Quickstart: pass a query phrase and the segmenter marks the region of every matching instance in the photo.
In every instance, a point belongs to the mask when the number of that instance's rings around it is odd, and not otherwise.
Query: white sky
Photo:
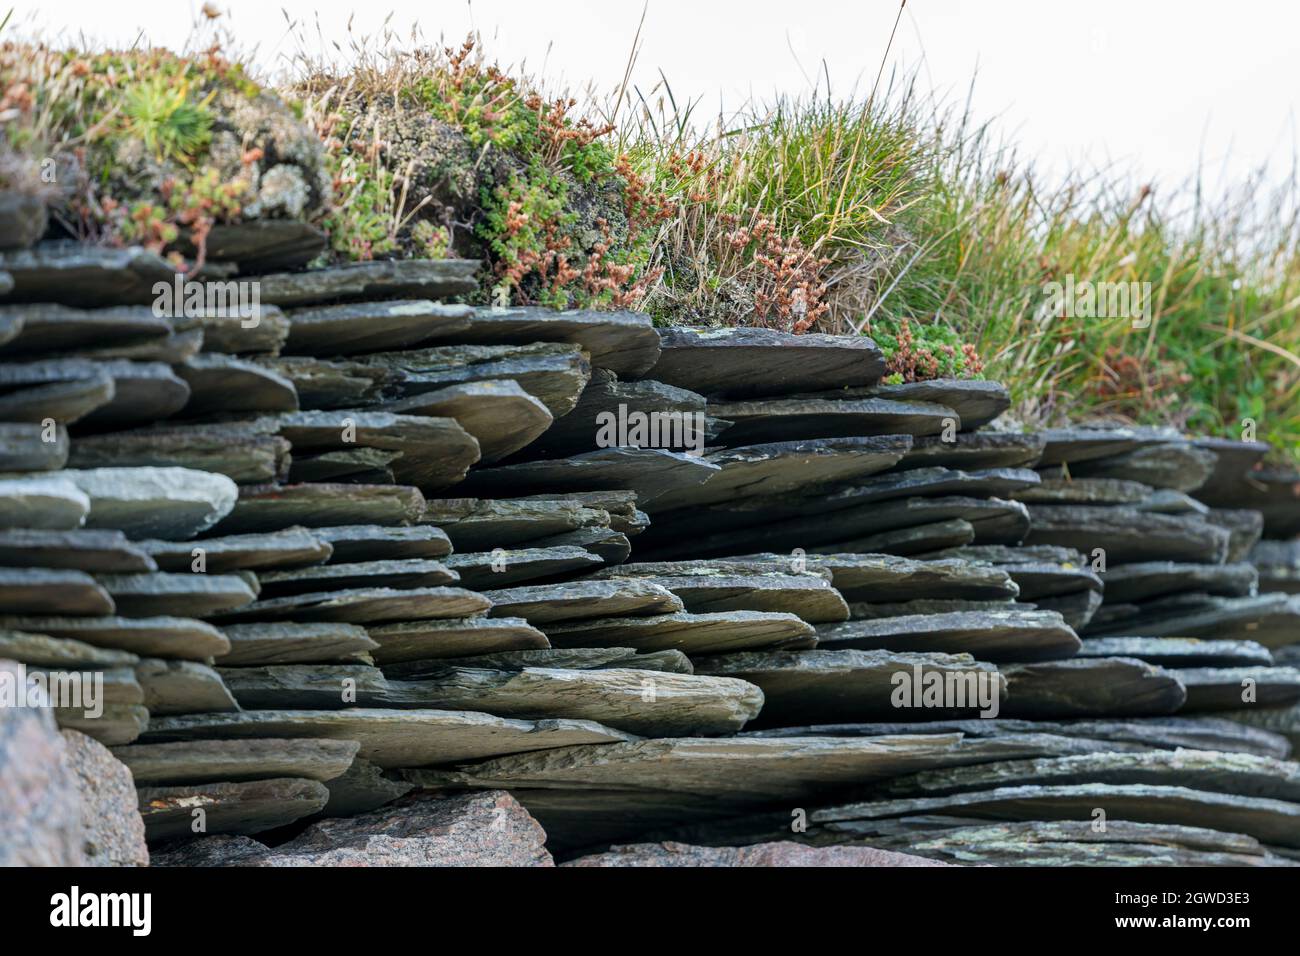
[[[1300,71],[1300,4],[1279,0],[1128,0],[909,0],[888,62],[921,69],[926,85],[961,101],[978,69],[974,98],[976,116],[997,119],[997,129],[1046,170],[1113,164],[1171,188],[1203,166],[1206,186],[1216,194],[1268,163],[1274,180],[1289,175],[1296,145],[1295,123]],[[898,9],[897,0],[649,0],[635,82],[647,91],[664,71],[678,97],[700,98],[703,113],[779,92],[804,93],[825,64],[835,90],[871,89]],[[489,52],[503,63],[524,62],[580,86],[593,78],[604,89],[618,86],[642,11],[642,0],[377,0],[364,4],[326,0],[214,0],[227,27],[268,66],[294,52],[284,13],[308,25],[308,36],[346,44],[349,18],[356,33],[375,33],[390,13],[393,28],[404,37],[417,22],[427,38],[459,41],[473,27],[490,39]],[[39,5],[18,1],[13,23],[119,45],[131,42],[142,28],[154,44],[181,47],[190,34],[200,3],[193,0],[59,0]]]

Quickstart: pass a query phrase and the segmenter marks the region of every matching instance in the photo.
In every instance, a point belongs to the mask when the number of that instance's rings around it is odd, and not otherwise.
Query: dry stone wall
[[[11,688],[47,687],[53,708],[0,707],[0,860],[142,864],[141,824],[157,865],[580,863],[587,865],[1286,864],[1300,858],[1300,768],[1289,759],[1300,734],[1300,478],[1257,467],[1265,446],[1141,428],[1000,429],[1007,392],[986,380],[882,384],[884,360],[870,339],[743,329],[657,329],[640,313],[471,308],[454,301],[474,289],[475,262],[409,260],[306,269],[313,246],[278,232],[225,235],[238,263],[214,272],[235,300],[183,304],[199,283],[146,251],[27,241],[0,254],[0,649]],[[80,815],[96,817],[131,821],[87,834]]]

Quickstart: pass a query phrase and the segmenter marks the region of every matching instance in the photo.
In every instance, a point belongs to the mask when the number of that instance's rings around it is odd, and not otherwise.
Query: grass
[[[1009,384],[1016,417],[1028,425],[1094,418],[1175,425],[1195,432],[1270,440],[1284,459],[1300,461],[1300,195],[1295,179],[1273,188],[1260,176],[1225,196],[1209,197],[1198,185],[1164,196],[1112,169],[1047,182],[993,130],[919,90],[913,76],[880,73],[870,90],[783,98],[708,117],[666,81],[642,91],[623,79],[602,94],[549,89],[545,78],[495,66],[476,43],[444,50],[386,35],[353,39],[346,69],[304,59],[280,92],[320,149],[333,198],[322,196],[318,220],[331,232],[332,258],[463,255],[485,259],[480,301],[648,310],[661,323],[768,325],[789,330],[871,334],[885,351],[893,379],[983,375]],[[0,57],[0,186],[36,188],[36,159],[59,147],[87,154],[94,202],[68,208],[103,241],[145,241],[175,254],[179,229],[242,216],[251,196],[224,191],[210,158],[230,92],[259,96],[251,71],[208,52],[186,58],[155,51],[60,53],[9,43]],[[1149,288],[1144,320],[1058,308],[1049,299],[1053,282]],[[115,172],[126,144],[138,144],[133,174],[137,193]],[[149,172],[161,167],[172,182],[165,193]]]

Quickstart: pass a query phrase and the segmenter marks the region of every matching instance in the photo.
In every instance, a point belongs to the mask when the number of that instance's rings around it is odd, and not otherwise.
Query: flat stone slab
[[[1134,481],[1109,478],[1072,478],[1044,478],[1038,485],[1018,491],[1014,497],[1024,502],[1038,504],[1126,505],[1139,508],[1152,497],[1153,490],[1150,486]]]
[[[652,615],[678,612],[684,609],[682,600],[666,589],[652,582],[640,580],[586,580],[485,591],[483,596],[491,602],[491,616],[496,617],[522,617],[534,626],[556,622],[626,615]]]
[[[358,756],[383,768],[416,767],[484,759],[495,756],[583,744],[606,744],[634,739],[630,735],[587,721],[565,719],[533,721],[496,717],[481,713],[437,710],[391,710],[368,708],[350,708],[343,710],[310,711],[272,710],[162,718],[152,721],[143,741],[148,743],[210,739],[283,738],[315,738],[358,741],[361,745]]]
[[[0,531],[0,565],[31,566],[78,569],[89,572],[127,573],[155,571],[159,568],[146,545],[160,542],[132,542],[117,530],[92,530],[52,531],[14,528]],[[189,547],[176,542],[175,547]]]
[[[918,402],[942,405],[957,411],[963,431],[973,431],[991,422],[1010,407],[1011,401],[1007,387],[999,382],[974,379],[932,379],[920,381],[878,385],[868,391],[872,396],[902,402]]]
[[[608,369],[595,368],[573,409],[555,422],[528,450],[526,458],[555,458],[597,449],[598,437],[608,430],[606,423],[623,421],[630,424],[627,444],[668,448],[675,451],[700,450],[707,440],[710,431],[704,418],[707,400],[698,393],[652,380],[621,382],[616,374]],[[643,434],[639,435],[630,428],[641,416],[645,416]]]
[[[1088,555],[1097,547],[1105,550],[1108,564],[1161,561],[1218,564],[1226,558],[1229,540],[1228,532],[1194,515],[1169,515],[1148,513],[1129,508],[1058,505],[1030,505],[1031,526],[1025,541],[1028,545],[1048,544],[1074,548]]]
[[[529,445],[551,428],[555,420],[549,408],[512,379],[463,383],[417,394],[381,406],[384,411],[404,415],[434,416],[454,420],[478,442],[482,463],[493,463]]]
[[[1184,749],[1133,753],[1094,753],[1052,758],[1006,761],[929,771],[889,781],[881,788],[893,796],[939,795],[1029,785],[1052,786],[1091,784],[1177,786],[1195,790],[1290,801],[1300,799],[1300,767],[1293,762],[1251,754],[1230,754]]]
[[[165,363],[122,360],[52,359],[0,365],[0,386],[7,395],[0,407],[6,420],[37,421],[49,416],[66,425],[76,421],[99,427],[122,428],[145,424],[169,417],[184,408],[190,397],[189,386]],[[112,383],[105,399],[102,383],[106,376]]]
[[[424,513],[425,501],[419,489],[405,486],[334,483],[244,486],[238,490],[238,497],[226,517],[214,529],[218,535],[261,533],[280,530],[295,526],[327,528],[342,525],[399,525],[416,523]]]
[[[998,819],[1073,820],[1092,821],[1095,808],[1105,808],[1108,818],[1128,821],[1205,827],[1252,836],[1265,843],[1294,848],[1300,841],[1300,806],[1285,801],[1221,794],[1175,786],[1084,784],[1053,786],[1013,786],[960,794],[852,804],[812,812],[810,820],[837,832],[854,833],[853,821],[930,814]]]
[[[630,579],[654,583],[676,595],[688,611],[699,614],[712,612],[747,611],[789,612],[813,624],[848,620],[848,605],[823,575],[812,573],[746,572],[736,573],[727,567],[701,562],[664,562],[655,564],[630,564],[599,572],[597,578],[609,580]]]
[[[1039,463],[1039,467],[1063,464],[1074,465],[1081,462],[1123,454],[1151,444],[1158,444],[1181,439],[1178,433],[1171,429],[1128,427],[1103,427],[1069,426],[1070,427],[1041,429],[1040,433],[1047,444]]]
[[[37,422],[0,422],[0,471],[12,472],[41,471],[55,471],[65,466],[69,452],[69,442],[66,430],[63,426],[56,426],[51,441],[47,441],[47,430]]]
[[[690,654],[709,654],[761,648],[786,649],[812,648],[816,643],[814,627],[793,613],[740,610],[710,613],[679,612],[671,614],[637,617],[617,617],[546,625],[545,632],[552,645],[564,648],[609,647],[627,647],[649,652],[674,649]]]
[[[1073,549],[1046,545],[1014,547],[994,545],[975,545],[948,550],[934,559],[966,561],[992,564],[1009,575],[1019,589],[1019,600],[1033,602],[1048,597],[1072,594],[1085,589],[1101,593],[1104,587],[1102,577],[1093,571],[1083,555]]]
[[[119,613],[134,617],[193,615],[203,617],[248,605],[257,599],[256,581],[237,574],[154,573],[119,575],[100,575],[97,580],[111,595]]]
[[[707,408],[710,415],[734,423],[723,435],[722,442],[730,446],[818,438],[907,434],[915,436],[934,435],[943,430],[949,421],[961,426],[959,416],[950,408],[929,403],[899,402],[876,398],[833,400],[805,398],[755,401],[711,402]]]
[[[382,587],[397,589],[435,587],[459,582],[459,575],[441,562],[429,559],[401,559],[352,563],[336,563],[306,568],[261,573],[259,577],[263,598],[275,598],[314,592]]]
[[[1300,600],[1295,595],[1279,594],[1266,594],[1257,596],[1234,598],[1206,596],[1197,599],[1189,606],[1176,604],[1160,609],[1153,609],[1150,604],[1137,617],[1126,617],[1090,627],[1087,636],[1125,635],[1139,626],[1143,635],[1159,637],[1174,636],[1250,640],[1272,649],[1294,643],[1300,620]]]
[[[156,540],[143,540],[135,543],[162,571],[192,571],[199,560],[208,573],[300,567],[319,564],[329,559],[333,552],[331,545],[317,534],[302,528],[290,527],[278,532],[205,538],[200,541],[179,542]]]
[[[907,497],[889,500],[888,507],[873,501],[831,511],[821,511],[780,519],[740,507],[727,513],[717,530],[711,530],[725,505],[718,505],[700,515],[685,516],[679,525],[652,524],[637,553],[650,552],[656,559],[741,554],[762,551],[793,553],[794,548],[821,554],[851,553],[924,554],[977,541],[991,543],[1018,543],[1029,530],[1029,511],[1019,502],[961,496]]]
[[[697,674],[735,677],[759,685],[767,700],[754,726],[786,726],[846,719],[861,720],[888,717],[923,720],[977,713],[982,708],[975,688],[983,683],[986,710],[997,706],[1006,684],[993,665],[977,661],[965,654],[923,654],[886,651],[818,650],[804,651],[751,651],[701,658],[695,662]],[[952,694],[945,706],[942,697],[927,705],[920,692],[930,681],[971,689],[969,696]],[[910,700],[899,691],[907,680],[917,684]]]
[[[1283,859],[1268,852],[1252,837],[1203,828],[1107,820],[1106,831],[1096,832],[1089,823],[1067,821],[983,822],[953,819],[955,825],[943,827],[929,822],[936,818],[918,817],[876,821],[869,825],[861,821],[855,823],[855,835],[877,847],[902,850],[936,860],[966,865],[1153,867],[1266,866],[1286,865]]]
[[[207,833],[250,834],[274,829],[321,810],[328,801],[328,790],[317,780],[279,778],[243,782],[219,782],[167,787],[144,787],[139,789],[140,810],[145,823],[146,837],[151,841],[191,835],[196,810],[202,810]]]
[[[413,485],[427,490],[444,488],[461,481],[470,466],[479,460],[478,442],[453,419],[350,410],[287,413],[277,419],[279,434],[292,444],[295,457],[304,459],[325,452],[370,448],[398,453],[391,464],[393,475],[399,483]]]
[[[993,468],[1026,468],[1036,464],[1046,444],[1041,435],[1033,433],[997,432],[965,432],[955,434],[949,442],[944,435],[916,437],[909,451],[900,462],[900,469],[927,467],[943,467],[961,470],[977,470]]]
[[[1283,736],[1217,717],[1172,716],[1123,719],[1086,719],[1051,721],[998,718],[944,719],[921,723],[899,722],[839,723],[745,731],[743,737],[871,737],[901,734],[960,734],[969,741],[1000,737],[1027,739],[1027,735],[1043,735],[1067,738],[1067,742],[1088,745],[1079,752],[1113,752],[1186,749],[1251,754],[1282,759],[1290,755],[1290,746]],[[1050,753],[1057,748],[1043,748],[1040,756]]]
[[[408,527],[391,527],[371,525],[348,525],[342,526],[314,528],[310,532],[313,537],[332,549],[331,561],[349,563],[376,560],[435,559],[449,555],[453,549],[450,539],[440,528],[427,525]]]
[[[873,475],[896,464],[910,445],[909,435],[802,440],[749,446],[705,453],[704,460],[720,469],[701,484],[667,492],[653,501],[654,511],[697,507],[742,499],[757,499],[756,506],[760,508],[767,499],[809,494],[816,495],[820,485],[829,487]]]
[[[37,422],[50,418],[66,425],[83,420],[98,426],[127,427],[168,417],[181,409],[189,398],[189,387],[173,373],[169,365],[158,362],[137,362],[122,360],[96,361],[74,358],[59,358],[0,365],[0,383],[6,391],[0,409],[7,420]]]
[[[216,658],[221,666],[250,666],[298,663],[334,663],[353,662],[380,647],[361,626],[344,623],[282,623],[233,624],[222,628],[221,632],[229,642],[230,650]]]
[[[276,356],[287,340],[289,332],[289,320],[277,306],[262,302],[256,324],[234,316],[209,313],[199,316],[197,320],[202,332],[202,346],[207,352],[247,356],[251,359],[258,359],[264,356]]]
[[[1134,659],[1124,658],[1079,658],[1079,659],[1028,664],[1009,664],[999,668],[1007,681],[1007,700],[1003,709],[1008,716],[1047,719],[1162,715],[1179,711],[1186,699],[1186,691],[1175,672]]]
[[[701,458],[662,449],[622,447],[612,447],[567,458],[505,465],[473,472],[457,490],[468,495],[514,497],[559,492],[609,490],[632,490],[645,508],[661,495],[703,483],[721,469]]]
[[[1239,489],[1247,474],[1262,465],[1271,448],[1267,442],[1253,441],[1249,442],[1219,437],[1205,437],[1192,440],[1196,447],[1213,452],[1217,458],[1213,474],[1197,491],[1199,497],[1208,502],[1225,494],[1230,495]]]
[[[290,324],[289,337],[283,348],[285,355],[337,356],[417,347],[467,330],[473,310],[469,306],[437,304],[426,299],[401,299],[299,308],[287,313]]]
[[[80,733],[106,747],[128,744],[137,739],[149,722],[149,712],[144,706],[137,704],[104,703],[101,714],[89,717],[86,711],[79,708],[54,710],[56,722],[61,730]]]
[[[229,642],[217,629],[201,621],[174,617],[135,618],[115,617],[55,617],[9,616],[0,619],[0,627],[43,634],[57,638],[70,638],[98,647],[122,650],[141,656],[200,660],[226,653],[229,649]]]
[[[615,531],[609,528],[592,528],[577,530],[537,539],[529,543],[536,547],[580,547],[601,559],[605,565],[610,566],[624,563],[631,554],[631,544],[626,534]]]
[[[680,801],[697,796],[730,807],[796,799],[800,800],[928,768],[963,762],[961,736],[955,733],[854,738],[820,737],[792,739],[771,739],[749,736],[719,739],[693,738],[638,740],[604,746],[571,747],[546,753],[519,754],[452,771],[412,771],[402,775],[422,786],[502,787],[519,792],[567,792],[593,809],[614,793],[649,801],[655,792],[667,792]]]
[[[223,624],[262,621],[336,622],[366,624],[419,619],[459,618],[483,612],[493,605],[488,596],[454,587],[421,587],[403,589],[373,588],[305,593],[259,601],[240,609],[212,616]]]
[[[798,495],[776,494],[750,498],[739,496],[740,500],[718,505],[703,515],[685,515],[682,520],[720,526],[784,520],[799,521],[832,513],[851,512],[840,516],[846,520],[855,516],[851,510],[867,505],[922,496],[960,496],[977,499],[987,497],[1010,498],[1024,488],[1036,486],[1040,480],[1036,472],[1028,469],[993,469],[971,472],[936,467],[911,469],[848,481],[827,482],[820,487],[803,488]],[[907,436],[886,436],[886,442],[906,441]],[[882,509],[868,509],[867,516]],[[879,523],[869,523],[870,527],[882,527]]]
[[[1139,482],[1152,487],[1187,492],[1195,491],[1213,475],[1217,461],[1216,453],[1187,442],[1171,442],[1146,445],[1121,454],[1072,463],[1071,474],[1081,477],[1108,478]]]
[[[251,219],[235,223],[218,223],[207,233],[204,248],[209,261],[238,264],[241,271],[260,268],[296,268],[311,261],[328,248],[328,235],[310,223],[294,219]],[[192,255],[197,251],[189,247],[186,253]]]
[[[569,718],[588,720],[631,733],[659,735],[712,735],[736,732],[760,710],[763,696],[757,687],[739,680],[629,669],[571,669],[528,667],[510,671],[444,665],[416,680],[388,680],[377,672],[361,675],[358,668],[295,665],[271,667],[230,669],[222,672],[242,706],[255,709],[276,705],[309,708],[345,707],[341,692],[345,679],[355,680],[355,703],[361,706],[481,711],[501,716],[536,719]]]
[[[439,676],[449,664],[459,667],[507,671],[521,671],[530,668],[564,669],[573,670],[604,669],[632,670],[690,675],[695,671],[689,659],[679,650],[667,650],[642,653],[631,647],[595,647],[561,648],[550,647],[507,651],[458,658],[454,660],[427,660],[385,665],[383,669],[385,676],[400,680],[417,680]]]
[[[134,672],[145,697],[143,701],[151,716],[159,716],[188,713],[233,711],[239,708],[217,672],[205,664],[189,661],[146,659],[135,664]]]
[[[322,269],[259,276],[262,301],[284,307],[373,298],[423,298],[435,300],[470,293],[478,287],[475,276],[480,264],[477,260],[427,260],[410,259],[360,261]]]
[[[394,664],[411,661],[439,660],[530,649],[543,649],[550,646],[546,636],[521,617],[497,617],[456,620],[396,622],[368,628],[369,637],[378,644],[371,655],[378,664]]]
[[[61,471],[50,475],[0,480],[0,527],[61,531],[75,529],[83,524],[90,511],[90,498]]]
[[[90,514],[86,520],[86,528],[119,530],[132,539],[153,538],[186,539],[208,529],[232,511],[239,493],[235,483],[225,476],[185,468],[155,467],[125,468],[106,467],[81,470],[71,469],[56,473],[79,489],[90,500]]]
[[[1267,648],[1252,641],[1220,640],[1201,640],[1193,638],[1161,637],[1133,637],[1118,636],[1087,638],[1078,653],[1079,657],[1127,657],[1145,661],[1158,666],[1178,668],[1215,667],[1232,667],[1254,665],[1270,666],[1274,658]]]
[[[69,461],[73,468],[90,469],[105,467],[178,467],[224,475],[237,483],[261,483],[281,480],[288,475],[290,460],[290,444],[265,424],[247,422],[243,423],[190,425],[152,427],[77,438]]]
[[[1300,669],[1283,666],[1257,665],[1233,667],[1192,667],[1178,669],[1178,677],[1187,690],[1187,698],[1182,711],[1192,713],[1238,709],[1257,706],[1264,708],[1289,706],[1300,699]]]
[[[1104,576],[1107,601],[1124,602],[1137,602],[1185,591],[1194,591],[1227,596],[1244,596],[1253,593],[1258,583],[1258,573],[1252,565],[1243,562],[1232,564],[1194,564],[1170,562],[1147,562],[1126,565],[1107,570]]]
[[[823,625],[817,629],[818,648],[834,650],[845,649],[964,653],[992,662],[1053,660],[1073,656],[1081,646],[1078,637],[1055,611],[1008,609],[907,615]]]
[[[22,663],[34,667],[56,670],[96,670],[133,667],[138,658],[129,652],[95,646],[76,640],[16,630],[0,630],[0,659]]]
[[[895,553],[892,549],[866,547],[873,537],[919,530],[927,526],[950,522],[965,522],[971,529],[969,541],[981,544],[1018,544],[1030,530],[1030,513],[1022,503],[994,498],[976,498],[964,496],[947,496],[934,498],[919,497],[896,500],[888,509],[874,504],[829,513],[818,518],[826,532],[818,532],[819,537],[832,536],[831,540],[809,549],[821,553],[852,552],[871,553],[875,551]],[[914,546],[896,553],[911,554],[924,553]],[[960,546],[960,542],[953,545],[936,544],[930,550]]]
[[[0,399],[0,413],[6,421],[36,424],[51,419],[63,426],[68,426],[109,405],[115,397],[116,387],[112,373],[92,363],[68,364],[31,363],[22,365],[0,366],[0,379],[7,387]]]
[[[607,515],[609,529],[631,536],[639,534],[650,525],[650,517],[638,508],[639,497],[632,489],[609,489],[568,493],[558,500],[574,502]],[[526,500],[553,501],[557,499],[544,494]]]
[[[1230,536],[1226,562],[1237,563],[1248,560],[1251,551],[1261,538],[1264,528],[1264,519],[1260,512],[1243,509],[1208,509],[1205,514],[1206,520],[1228,531]],[[1199,505],[1194,499],[1188,499]]]
[[[41,243],[29,249],[0,252],[0,269],[9,275],[12,285],[6,301],[19,302],[55,302],[76,306],[147,304],[154,300],[153,285],[160,281],[170,283],[174,277],[174,268],[158,256],[139,247],[111,248],[69,240]]]
[[[933,866],[947,865],[916,856],[868,847],[812,847],[791,841],[761,843],[744,847],[693,846],[675,842],[646,843],[613,847],[606,852],[581,857],[562,864],[571,867],[888,867]]]
[[[578,344],[534,341],[523,345],[470,345],[444,346],[360,356],[349,363],[289,359],[280,364],[281,370],[295,381],[304,407],[339,407],[356,403],[343,400],[351,392],[370,400],[401,401],[454,386],[491,381],[513,381],[544,404],[556,420],[572,412],[592,373],[590,360]]]
[[[246,412],[251,413],[273,413],[298,411],[298,396],[292,381],[267,367],[227,355],[212,353],[196,355],[176,367],[176,372],[189,386],[190,396],[181,413],[187,417],[216,413]]]
[[[956,559],[916,560],[889,555],[846,553],[817,554],[796,557],[768,553],[752,555],[739,560],[760,562],[766,565],[788,569],[801,568],[816,572],[830,572],[832,585],[849,601],[896,602],[935,598],[974,600],[1003,600],[1016,598],[1020,590],[1005,571],[983,563]]]
[[[446,533],[458,552],[484,552],[498,547],[509,548],[547,537],[583,529],[609,530],[611,516],[602,508],[589,507],[571,497],[520,500],[463,498],[431,500],[421,518],[423,523],[436,525]]]
[[[639,378],[655,365],[660,355],[660,339],[649,316],[636,312],[579,310],[556,311],[538,307],[521,308],[483,308],[475,311],[469,328],[456,334],[456,341],[482,345],[517,345],[538,342],[556,342],[577,344],[589,355],[592,366],[611,370],[623,378]]]
[[[495,549],[490,552],[470,552],[452,555],[445,559],[446,566],[457,573],[463,586],[476,589],[501,588],[539,579],[554,577],[599,569],[605,565],[603,560],[584,548],[573,546],[548,548]]]
[[[744,398],[872,385],[885,375],[884,358],[873,341],[865,336],[842,336],[818,334],[795,334],[760,328],[729,328],[707,329],[675,327],[659,329],[661,354],[647,376],[668,384],[716,396]]]
[[[74,570],[58,570],[39,568],[18,568],[0,567],[0,612],[7,614],[42,614],[63,613],[71,615],[109,615],[115,612],[114,601],[107,590],[88,574]]]
[[[902,556],[927,555],[944,549],[962,546],[976,540],[976,531],[972,523],[962,518],[951,518],[917,525],[886,530],[824,546],[825,551],[834,551],[858,549],[864,552],[878,552]]]
[[[129,768],[137,785],[179,785],[228,781],[232,782],[289,777],[325,782],[337,778],[349,769],[359,748],[356,741],[320,739],[249,739],[245,740],[200,740],[150,744],[136,744],[114,748],[113,755]]]

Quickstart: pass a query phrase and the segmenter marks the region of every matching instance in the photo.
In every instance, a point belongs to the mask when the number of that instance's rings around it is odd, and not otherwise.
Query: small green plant
[[[885,357],[890,381],[894,383],[910,382],[940,378],[981,378],[984,365],[971,343],[963,343],[956,331],[936,323],[923,323],[903,318],[880,320],[863,328],[863,333],[871,335]]]
[[[213,93],[200,100],[193,99],[188,84],[171,85],[159,77],[150,77],[135,83],[123,96],[123,113],[126,120],[121,135],[140,141],[159,161],[173,160],[190,167],[207,147],[211,138],[212,118],[208,109]]]

